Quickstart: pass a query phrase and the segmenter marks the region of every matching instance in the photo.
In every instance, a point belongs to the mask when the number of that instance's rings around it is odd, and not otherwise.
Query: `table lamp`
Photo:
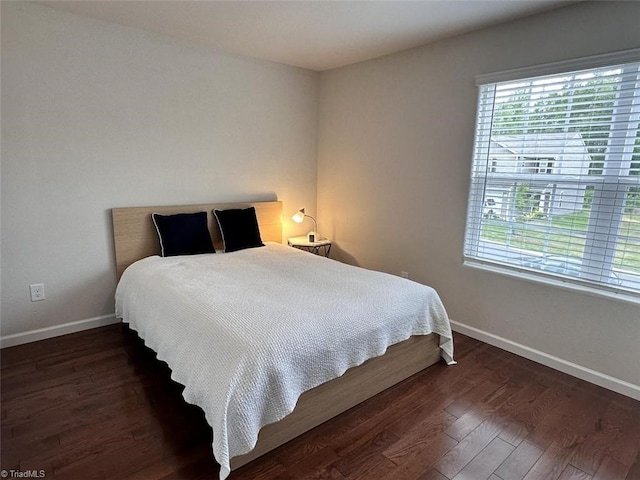
[[[314,230],[308,233],[307,237],[309,242],[316,242],[318,238],[316,231],[317,229],[317,223],[315,219],[311,216],[305,213],[305,208],[302,208],[291,217],[294,222],[298,223],[302,223],[305,217],[312,219],[314,223]]]

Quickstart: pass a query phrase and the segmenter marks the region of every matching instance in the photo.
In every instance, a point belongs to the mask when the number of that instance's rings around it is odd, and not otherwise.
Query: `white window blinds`
[[[509,271],[556,279],[613,293],[618,292],[640,297],[640,60],[598,67],[480,84],[464,252],[465,263],[489,265]]]

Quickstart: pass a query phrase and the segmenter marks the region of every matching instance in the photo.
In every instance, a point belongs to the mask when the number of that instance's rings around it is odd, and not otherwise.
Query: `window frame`
[[[479,254],[482,231],[482,222],[477,220],[484,217],[486,189],[498,184],[488,182],[489,177],[495,179],[499,164],[488,157],[483,171],[475,161],[487,151],[491,136],[493,111],[496,107],[495,96],[497,83],[531,79],[535,77],[549,76],[589,69],[640,62],[640,48],[624,51],[482,75],[476,76],[476,84],[479,88],[467,212],[463,256],[463,265],[535,282],[578,291],[592,295],[616,299],[640,305],[640,294],[600,282],[603,271],[611,274],[615,252],[608,241],[607,248],[599,247],[598,240],[611,231],[611,216],[603,229],[605,215],[611,215],[620,222],[624,205],[618,205],[610,211],[590,216],[586,234],[590,242],[585,241],[580,278],[569,278],[494,261]],[[619,195],[621,190],[629,188],[624,180],[620,181],[621,174],[610,173],[605,175],[589,177],[588,182],[580,181],[583,185],[588,183],[594,190],[594,202],[601,200],[600,206],[610,205],[607,195]],[[518,157],[519,169],[535,168],[527,165],[539,162],[538,170],[551,174],[555,165],[554,158],[531,159]],[[628,147],[628,139],[609,138],[607,146],[616,154],[616,149],[621,151]],[[505,181],[522,182],[527,174],[505,174]],[[612,120],[612,125],[621,124],[629,125],[632,120],[628,118]],[[616,108],[620,107],[624,116],[625,105],[618,105],[616,99]],[[634,97],[629,101],[634,102],[638,99]],[[605,171],[609,165],[604,164]],[[604,264],[599,259],[604,259]]]

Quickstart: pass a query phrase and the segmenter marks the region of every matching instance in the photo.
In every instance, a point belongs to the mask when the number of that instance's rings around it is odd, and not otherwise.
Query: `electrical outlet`
[[[46,299],[44,284],[40,283],[41,284],[31,284],[30,287],[31,300],[32,302],[41,301]]]
[[[409,272],[405,271],[401,271],[400,274],[401,277],[404,278],[408,279],[409,277]]]

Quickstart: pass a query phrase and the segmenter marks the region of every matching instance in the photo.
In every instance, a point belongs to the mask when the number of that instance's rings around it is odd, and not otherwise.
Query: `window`
[[[617,54],[478,77],[479,95],[464,251],[465,264],[542,281],[560,282],[569,286],[640,302],[640,49]]]
[[[522,163],[522,172],[535,174],[542,173],[549,173],[549,174],[553,172],[553,159],[542,159],[527,157],[525,157]]]

